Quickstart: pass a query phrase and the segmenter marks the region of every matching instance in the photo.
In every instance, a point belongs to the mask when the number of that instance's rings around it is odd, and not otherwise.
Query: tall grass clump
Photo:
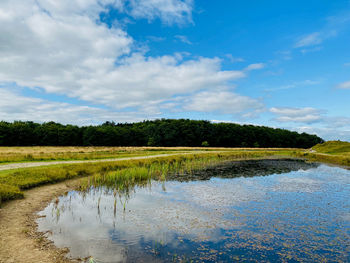
[[[23,194],[18,187],[11,185],[4,184],[0,184],[0,206],[3,201],[7,201],[7,200],[23,198]]]
[[[138,183],[146,181],[151,178],[148,169],[144,167],[133,167],[131,168],[125,168],[120,170],[107,172],[102,174],[96,174],[86,179],[81,182],[81,188],[83,189],[90,188],[91,186],[95,187],[104,186],[115,189],[126,189],[130,186],[132,186]]]
[[[135,160],[124,162],[117,167],[121,170],[114,171],[113,167],[104,167],[102,172],[96,174],[82,181],[81,188],[84,189],[88,189],[92,187],[103,187],[119,189],[126,189],[130,186],[132,187],[136,184],[144,184],[151,179],[160,180],[166,180],[167,175],[171,174],[176,177],[178,175],[191,174],[195,172],[221,163],[226,161],[250,158],[266,157],[275,154],[272,152],[267,152],[263,153],[259,152],[251,152],[247,153],[214,153],[197,154],[163,157],[151,160]]]

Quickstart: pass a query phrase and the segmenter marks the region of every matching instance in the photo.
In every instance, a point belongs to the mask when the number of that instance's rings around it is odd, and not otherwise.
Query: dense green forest
[[[107,122],[98,126],[86,126],[82,127],[71,125],[64,125],[54,122],[40,123],[16,121],[12,123],[2,121],[0,124],[0,146],[33,146],[37,145],[48,146],[194,146],[233,147],[283,147],[308,148],[324,141],[317,136],[304,133],[299,133],[281,129],[277,129],[261,126],[245,125],[241,125],[229,123],[212,123],[208,121],[202,121],[183,119],[176,120],[172,119],[160,119],[162,120],[146,121],[135,123],[121,123]]]

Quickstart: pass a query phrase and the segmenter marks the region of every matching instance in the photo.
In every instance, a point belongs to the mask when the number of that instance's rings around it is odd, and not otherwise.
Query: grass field
[[[307,159],[307,160],[327,163],[350,167],[350,143],[341,141],[327,141],[327,142],[314,146],[310,151],[300,152],[296,152],[295,156]]]
[[[165,152],[173,152],[182,151],[182,149],[173,149],[169,150],[165,149],[155,149],[144,147],[43,147],[37,146],[39,147],[0,147],[0,164],[19,162],[45,161],[74,160],[89,160],[96,159],[119,158],[146,155]]]
[[[322,144],[318,144],[315,146],[311,148],[318,153],[323,153],[335,155],[350,155],[350,144],[349,142],[337,141],[328,141]]]
[[[21,162],[46,161],[83,160],[103,159],[112,158],[118,158],[166,153],[179,152],[206,151],[218,151],[216,150],[225,151],[264,151],[267,149],[251,148],[208,148],[202,147],[198,148],[188,147],[116,147],[59,147],[37,146],[35,147],[0,147],[0,165],[8,163]],[[287,149],[276,149],[272,148],[267,150],[282,151]]]

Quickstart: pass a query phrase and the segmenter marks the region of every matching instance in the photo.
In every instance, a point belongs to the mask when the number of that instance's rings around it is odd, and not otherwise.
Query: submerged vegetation
[[[72,125],[63,125],[58,123],[50,122],[41,124],[30,122],[0,122],[0,146],[72,146],[152,146],[171,147],[176,146],[203,147],[261,147],[265,148],[275,147],[308,148],[324,141],[315,135],[294,132],[282,129],[278,129],[261,126],[247,125],[242,125],[230,123],[212,123],[208,121],[200,121],[184,119],[175,120],[173,119],[161,119],[163,120],[147,121],[129,124],[116,124],[112,122],[107,122],[98,126],[88,126],[80,127]]]
[[[83,177],[88,176],[94,176],[88,179],[90,183],[95,184],[102,182],[105,184],[111,184],[121,182],[127,185],[136,178],[147,179],[151,177],[155,179],[164,179],[169,172],[176,173],[187,173],[229,160],[235,160],[253,158],[262,158],[275,155],[287,154],[289,152],[275,151],[242,151],[238,152],[202,153],[196,154],[178,155],[146,159],[121,161],[63,165],[54,165],[47,167],[20,169],[4,171],[0,172],[0,200],[4,201],[18,198],[23,196],[22,190],[49,183],[56,183],[68,179]]]

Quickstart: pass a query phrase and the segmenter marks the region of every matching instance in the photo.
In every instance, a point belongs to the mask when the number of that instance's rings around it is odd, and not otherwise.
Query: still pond
[[[105,186],[91,188],[87,191],[72,191],[49,204],[44,210],[39,213],[41,217],[37,220],[39,231],[47,232],[47,236],[58,247],[68,247],[70,251],[68,256],[74,258],[88,258],[86,262],[256,262],[350,262],[350,171],[342,168],[296,160],[262,160],[234,162],[229,163],[188,176],[169,176],[166,181],[149,181],[123,191],[116,191]]]

